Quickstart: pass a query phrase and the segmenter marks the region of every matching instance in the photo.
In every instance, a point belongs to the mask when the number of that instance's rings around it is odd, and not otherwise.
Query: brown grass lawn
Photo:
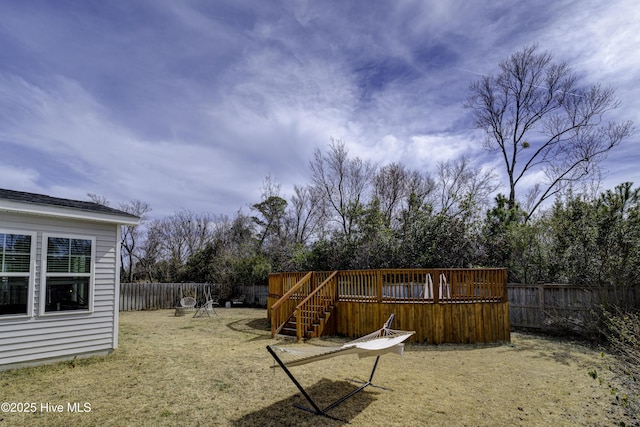
[[[307,403],[281,369],[270,369],[273,360],[264,347],[279,342],[269,336],[265,310],[220,307],[212,318],[175,317],[172,310],[120,313],[120,348],[112,355],[0,373],[0,402],[34,402],[38,406],[34,414],[0,413],[0,426],[296,426],[341,425],[337,421],[312,415],[291,406]],[[396,425],[463,426],[602,426],[635,422],[624,419],[615,401],[605,366],[609,357],[573,343],[514,333],[510,344],[485,346],[444,345],[440,346],[408,345],[404,357],[385,355],[381,359],[373,382],[388,389],[370,387],[331,411],[332,415],[358,426]],[[346,378],[367,379],[374,359],[343,356],[291,369],[322,407],[357,386]],[[68,402],[90,403],[90,412],[69,413]],[[42,411],[42,403],[64,406],[62,414]]]

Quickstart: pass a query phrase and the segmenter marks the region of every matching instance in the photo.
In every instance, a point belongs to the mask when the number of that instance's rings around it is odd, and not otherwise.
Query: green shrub
[[[617,397],[621,405],[634,417],[640,416],[640,314],[636,313],[620,313],[622,312],[611,313],[605,312],[605,324],[606,328],[605,333],[612,350],[616,356],[616,362],[611,368],[621,381],[625,389],[624,393]]]

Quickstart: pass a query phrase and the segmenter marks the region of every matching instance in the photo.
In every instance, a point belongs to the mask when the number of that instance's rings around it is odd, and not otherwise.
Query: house
[[[30,193],[0,189],[0,370],[61,360],[111,353],[118,345],[118,319],[121,225],[138,225],[139,217],[92,202],[71,200]]]

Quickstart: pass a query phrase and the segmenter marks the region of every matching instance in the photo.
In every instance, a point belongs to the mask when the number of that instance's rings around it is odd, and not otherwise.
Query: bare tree
[[[128,282],[133,282],[136,263],[140,262],[144,257],[146,252],[141,244],[145,234],[143,224],[148,218],[147,214],[151,211],[151,207],[145,202],[138,200],[134,200],[129,202],[122,202],[118,204],[118,209],[124,212],[140,217],[140,224],[135,226],[125,225],[121,227],[121,250],[120,254],[121,268],[121,280]],[[91,193],[86,194],[93,203],[109,207],[110,203],[106,197]]]
[[[163,274],[171,277],[187,260],[191,256],[211,242],[213,238],[215,218],[208,214],[198,214],[188,211],[181,211],[171,216],[156,220],[150,225],[147,235],[148,242],[147,249],[154,251],[146,255],[149,259],[153,254],[156,262],[165,261],[167,269]]]
[[[87,193],[87,195],[92,202],[97,204],[99,205],[106,206],[108,207],[110,203],[108,199],[104,196],[100,196],[96,194],[92,193]]]
[[[476,126],[488,132],[484,148],[501,153],[509,181],[508,205],[512,209],[516,204],[518,195],[517,188],[525,177],[537,172],[542,172],[546,178],[538,186],[528,217],[545,201],[569,183],[579,181],[591,175],[610,150],[630,134],[632,122],[617,123],[604,121],[604,115],[620,106],[613,89],[594,85],[588,88],[579,86],[577,77],[565,62],[554,62],[551,53],[539,52],[536,45],[530,45],[513,54],[499,65],[500,71],[496,76],[486,76],[470,85],[471,95],[464,106],[473,110]]]
[[[294,193],[291,198],[291,204],[287,218],[288,227],[291,231],[294,242],[300,244],[304,245],[308,243],[315,237],[322,234],[324,213],[322,207],[321,199],[318,193],[313,187],[307,186],[302,187],[298,186],[294,186]]]
[[[413,197],[415,202],[421,206],[426,203],[433,203],[435,199],[435,192],[437,187],[435,179],[428,173],[423,174],[418,171],[413,171],[408,175],[407,188],[407,199],[404,201],[406,209],[408,207],[409,197]]]
[[[437,186],[439,193],[439,209],[441,213],[454,217],[468,213],[469,209],[483,207],[488,201],[490,194],[497,189],[495,177],[492,171],[484,171],[477,167],[473,167],[470,159],[466,156],[462,156],[454,160],[439,163],[437,167]]]
[[[129,283],[133,282],[134,270],[135,263],[140,261],[143,255],[141,243],[144,237],[143,223],[148,219],[148,214],[152,209],[147,203],[139,200],[132,201],[119,204],[119,209],[130,214],[140,217],[140,224],[132,226],[128,225],[122,226],[121,237],[121,265],[124,272],[123,279]]]
[[[146,276],[149,282],[153,282],[159,279],[165,279],[164,275],[157,274],[157,270],[158,262],[162,260],[162,239],[160,231],[158,229],[162,227],[162,220],[153,220],[147,227],[146,239],[138,246],[141,248],[139,257],[135,266],[135,274],[141,276]]]
[[[384,219],[386,227],[390,227],[393,218],[396,213],[401,207],[402,201],[406,199],[407,195],[409,176],[409,171],[401,163],[392,163],[381,168],[373,178],[374,190],[374,197],[378,200]]]
[[[318,148],[314,154],[314,158],[310,163],[313,185],[323,197],[323,201],[327,204],[329,211],[335,215],[335,219],[339,224],[342,233],[347,237],[351,236],[362,208],[366,203],[367,190],[369,186],[375,170],[372,164],[359,158],[349,158],[344,142],[332,138],[329,147],[329,153],[323,154]]]

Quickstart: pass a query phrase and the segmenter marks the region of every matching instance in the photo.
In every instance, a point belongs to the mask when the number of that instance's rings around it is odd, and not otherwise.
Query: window
[[[45,300],[44,307],[44,312],[53,312],[77,310],[87,311],[91,309],[92,273],[94,240],[90,238],[76,238],[50,237],[46,236]]]
[[[29,284],[31,283],[32,271],[32,263],[33,253],[32,249],[33,235],[27,234],[9,233],[0,231],[0,315],[27,315],[29,312]]]

